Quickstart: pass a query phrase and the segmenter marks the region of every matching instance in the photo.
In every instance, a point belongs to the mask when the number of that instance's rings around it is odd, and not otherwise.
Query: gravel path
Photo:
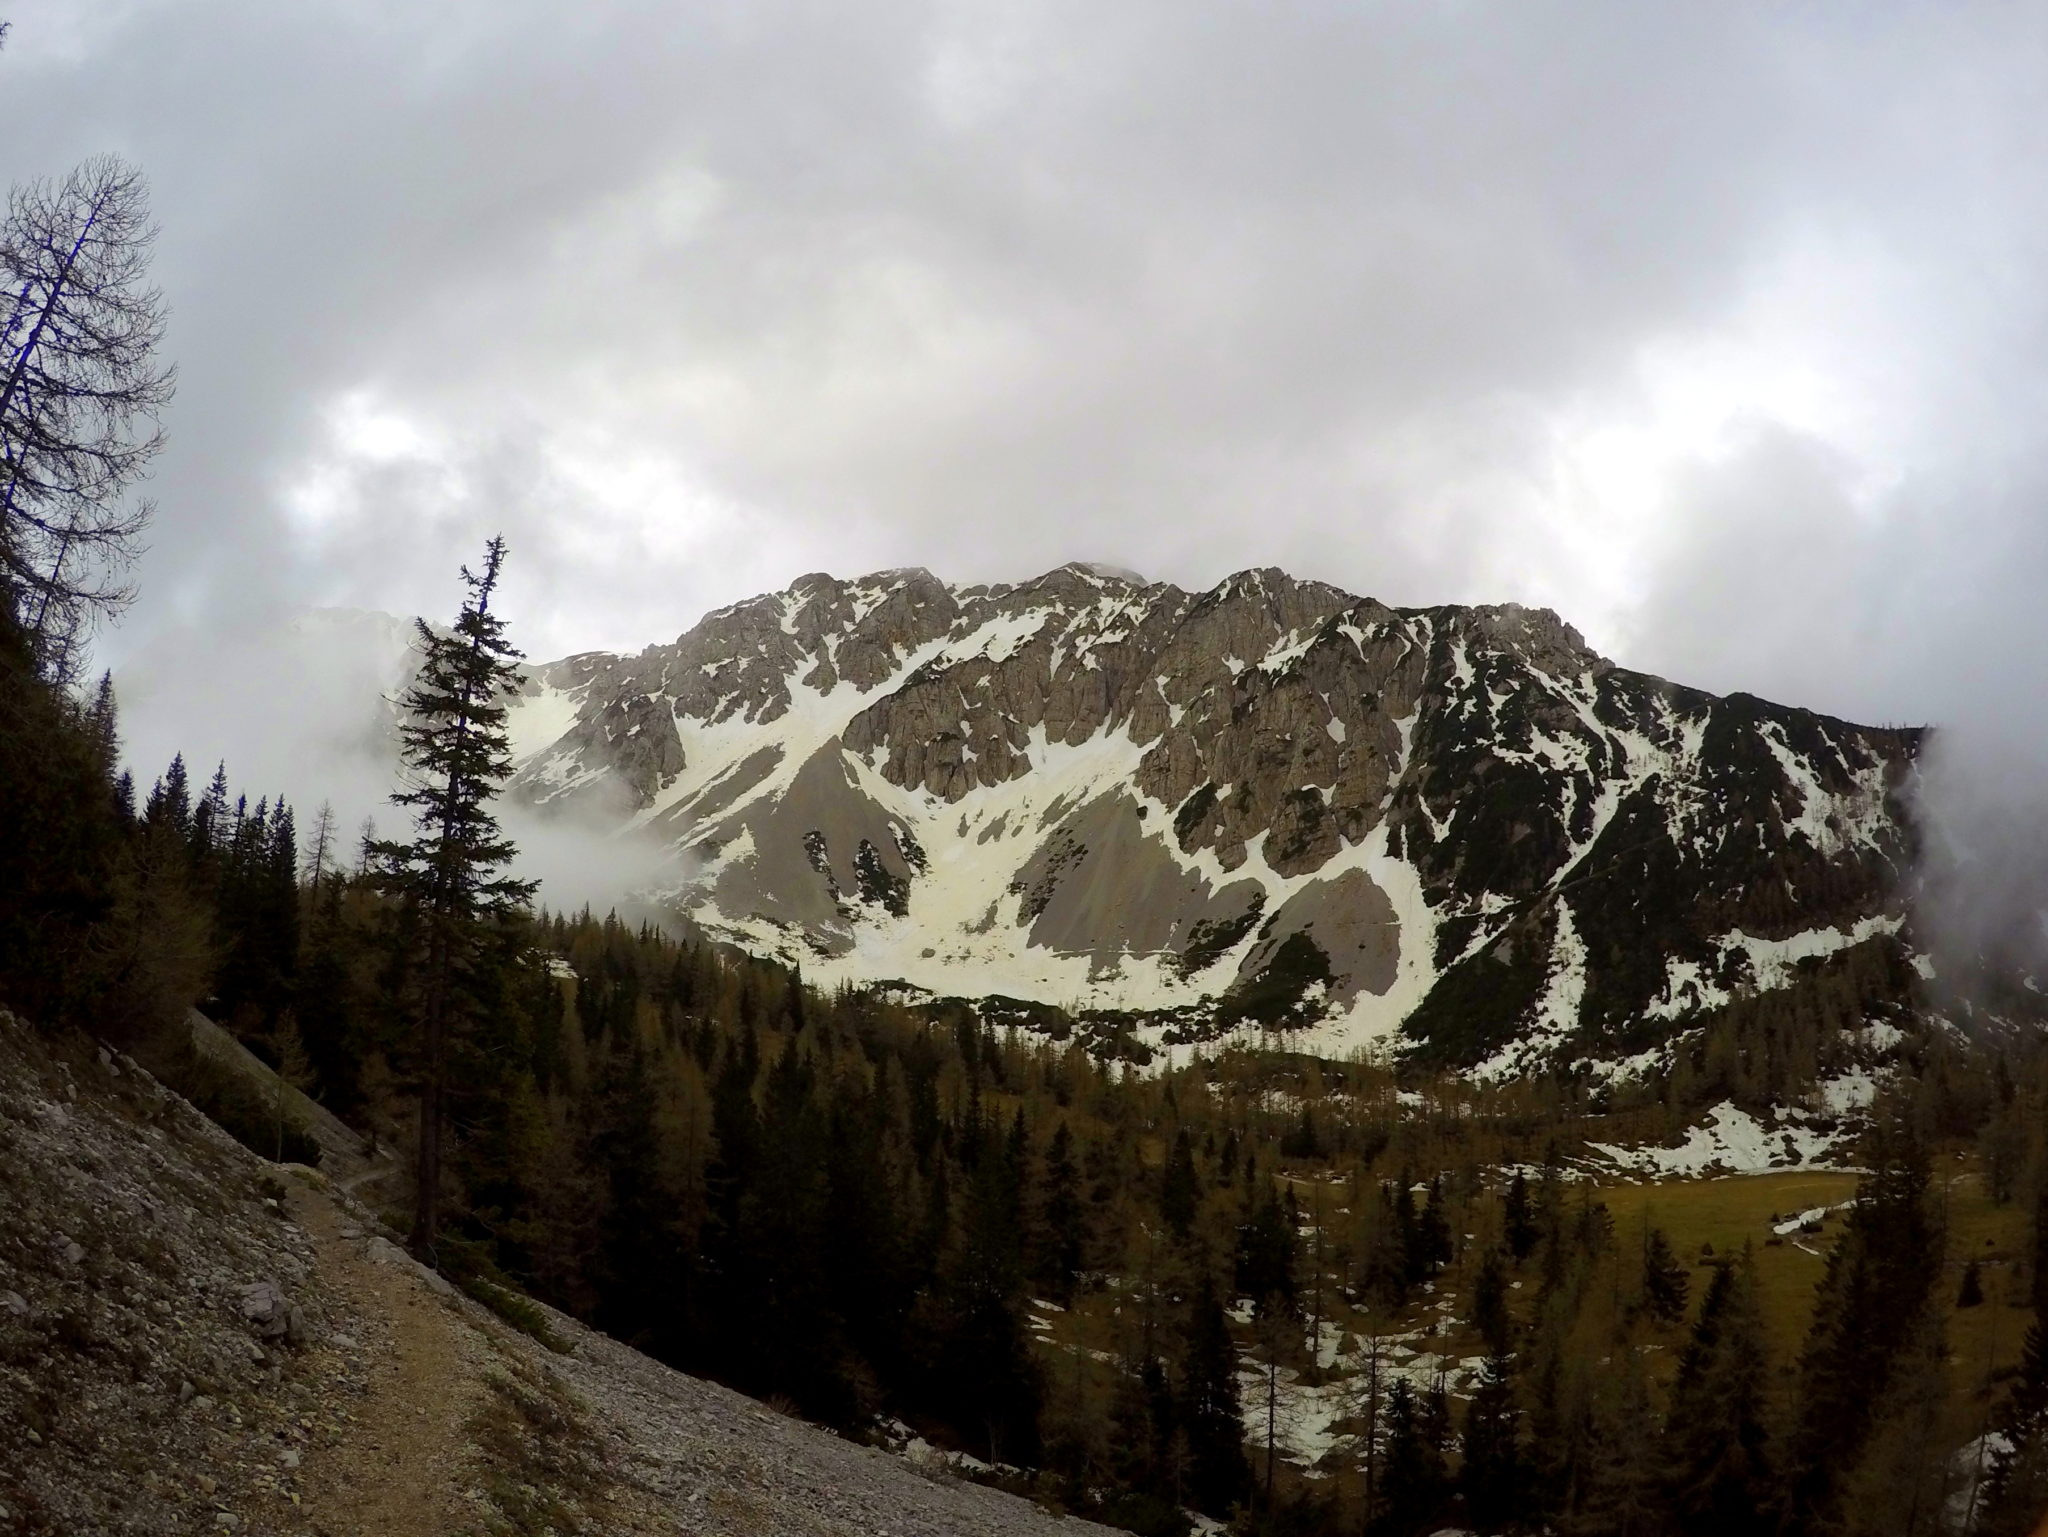
[[[1025,1500],[945,1475],[929,1476],[901,1458],[839,1438],[716,1385],[686,1376],[567,1319],[556,1324],[574,1354],[545,1357],[553,1374],[588,1406],[593,1426],[606,1440],[620,1474],[677,1524],[656,1529],[719,1537],[1012,1537],[1083,1537],[1112,1530],[1080,1519],[1060,1518]]]
[[[475,1482],[468,1424],[480,1401],[479,1339],[445,1298],[383,1238],[367,1235],[359,1222],[343,1214],[324,1190],[297,1181],[290,1197],[293,1214],[314,1243],[323,1277],[363,1322],[369,1363],[359,1404],[349,1416],[339,1442],[308,1457],[303,1478],[305,1516],[310,1528],[326,1537],[441,1537],[473,1519],[460,1494]]]

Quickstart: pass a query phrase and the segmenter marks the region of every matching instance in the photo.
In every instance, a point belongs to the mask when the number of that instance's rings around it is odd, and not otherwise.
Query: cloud
[[[1829,33],[1821,18],[1612,5],[1381,7],[1077,7],[590,4],[570,20],[534,5],[265,7],[246,0],[71,7],[30,0],[20,12],[0,125],[24,172],[114,142],[154,173],[185,385],[158,491],[164,508],[139,632],[167,609],[213,614],[260,592],[405,610],[485,531],[503,524],[532,565],[576,578],[535,588],[528,622],[546,650],[598,640],[608,618],[671,634],[704,608],[803,569],[917,562],[979,578],[1047,568],[1085,546],[1189,582],[1274,559],[1397,598],[1550,597],[1576,610],[1615,601],[1540,558],[1586,511],[1546,480],[1546,419],[1625,410],[1644,348],[1723,325],[1800,220],[1862,225],[1939,182],[1911,130],[1943,105],[1941,64],[1983,63],[2003,41],[1909,14]],[[336,427],[353,411],[405,427],[417,470]],[[294,494],[323,479],[335,500],[319,531],[293,518]],[[635,582],[656,555],[669,581]]]
[[[1274,563],[1401,603],[1516,599],[1555,606],[1624,662],[1870,718],[1944,721],[1956,755],[1983,739],[1984,782],[2029,783],[2048,746],[2008,721],[2046,683],[2032,636],[2048,478],[2034,445],[2048,399],[2048,184],[2038,176],[2038,98],[2048,66],[2048,13],[2007,5],[1647,6],[1600,0],[1503,5],[1006,4],[1006,0],[710,3],[337,0],[17,0],[0,79],[0,172],[26,177],[113,147],[151,171],[181,380],[141,605],[103,647],[116,661],[259,624],[309,603],[440,614],[488,532],[510,535],[507,608],[535,656],[671,638],[707,609],[811,571],[922,564],[957,579],[1012,578],[1087,557],[1200,587],[1241,566]]]

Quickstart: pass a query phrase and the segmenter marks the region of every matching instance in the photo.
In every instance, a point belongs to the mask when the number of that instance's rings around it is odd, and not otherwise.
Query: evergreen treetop
[[[443,634],[415,619],[424,663],[399,701],[405,717],[399,733],[407,781],[390,799],[413,812],[417,835],[409,842],[379,841],[373,847],[384,862],[385,884],[398,895],[416,899],[427,912],[442,920],[504,916],[527,905],[536,884],[499,873],[515,854],[489,803],[512,769],[505,700],[517,685],[516,663],[524,656],[507,640],[505,621],[490,608],[507,548],[501,535],[489,541],[482,573],[460,569],[469,594],[451,632]]]

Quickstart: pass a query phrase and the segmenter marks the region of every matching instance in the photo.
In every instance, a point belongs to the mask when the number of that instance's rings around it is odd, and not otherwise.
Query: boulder
[[[265,1279],[243,1286],[240,1301],[241,1314],[259,1339],[273,1339],[285,1337],[290,1327],[291,1309],[276,1281]]]

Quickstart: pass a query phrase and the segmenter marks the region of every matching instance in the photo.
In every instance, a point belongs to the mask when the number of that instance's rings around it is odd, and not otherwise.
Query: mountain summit
[[[1893,991],[1907,964],[1899,883],[1910,840],[1895,795],[1913,767],[1919,732],[1865,727],[1738,694],[1720,698],[1613,665],[1551,611],[1513,605],[1398,609],[1272,569],[1242,571],[1202,594],[1078,563],[1017,585],[951,586],[916,568],[843,581],[821,574],[711,614],[674,642],[628,656],[591,652],[530,669],[512,719],[521,799],[680,849],[688,872],[667,896],[710,935],[800,963],[813,982],[898,982],[936,994],[1005,1000],[1026,1020],[1053,1004],[1140,1043],[1207,1039],[1240,1028],[1283,1028],[1323,1053],[1381,1042],[1490,1075],[1559,1065],[1650,1066],[1686,1029],[1736,1001],[1848,972],[1848,993]]]

